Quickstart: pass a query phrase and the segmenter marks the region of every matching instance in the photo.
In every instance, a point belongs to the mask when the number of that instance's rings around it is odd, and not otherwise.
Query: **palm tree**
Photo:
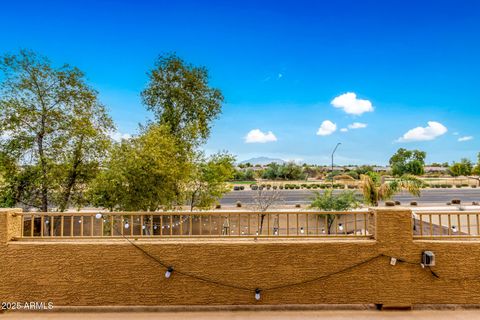
[[[422,180],[412,175],[404,175],[391,181],[385,182],[376,175],[372,174],[365,174],[360,176],[360,183],[365,203],[374,206],[378,206],[379,202],[390,199],[395,194],[401,191],[407,191],[411,194],[418,197],[423,184]]]

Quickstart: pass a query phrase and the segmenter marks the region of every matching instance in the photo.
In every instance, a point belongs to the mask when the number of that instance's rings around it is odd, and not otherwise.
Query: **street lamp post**
[[[341,144],[339,141],[335,147],[331,155],[331,173],[332,187],[333,189],[334,176],[333,178],[334,164],[334,155],[337,149]]]

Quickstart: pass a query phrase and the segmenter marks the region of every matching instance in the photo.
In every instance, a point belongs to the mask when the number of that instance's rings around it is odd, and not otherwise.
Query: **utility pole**
[[[334,179],[333,175],[334,167],[334,155],[337,149],[341,144],[339,141],[335,147],[331,155],[331,172],[332,188],[333,188]]]

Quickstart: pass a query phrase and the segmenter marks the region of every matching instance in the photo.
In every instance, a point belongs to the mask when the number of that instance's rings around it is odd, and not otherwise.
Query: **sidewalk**
[[[413,319],[436,320],[468,320],[480,319],[480,310],[421,310],[407,311],[337,310],[325,311],[327,310],[307,311],[214,311],[192,312],[137,312],[95,313],[43,312],[41,313],[9,312],[0,315],[0,320],[22,320],[26,319],[45,320],[56,320],[64,319],[83,320],[87,318],[91,320],[103,319],[110,320],[114,320],[133,319],[137,320],[156,319],[175,320],[173,319],[191,320],[195,319],[202,320],[232,319],[237,320],[243,319],[254,320],[271,320],[330,319],[337,320],[358,319],[362,320],[379,319]]]

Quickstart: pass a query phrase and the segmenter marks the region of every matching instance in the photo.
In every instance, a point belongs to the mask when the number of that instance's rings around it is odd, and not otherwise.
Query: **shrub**
[[[284,188],[283,184],[282,186],[281,184],[279,187],[280,190],[283,190]]]
[[[471,188],[477,188],[477,185],[471,185]]]
[[[332,190],[328,190],[323,193],[315,192],[315,197],[312,201],[310,205],[311,208],[316,208],[325,211],[344,211],[352,209],[358,207],[359,203],[355,192],[351,191],[345,191],[339,194],[333,194]]]
[[[273,186],[272,187],[273,190],[277,190],[278,186],[275,185]]]
[[[409,205],[413,206],[417,206],[419,204],[415,201],[413,201],[409,203],[411,204]]]
[[[233,189],[235,191],[241,190],[240,187],[241,186],[234,186]]]
[[[395,201],[395,205],[401,205],[401,202],[397,200]]]
[[[300,189],[300,186],[299,185],[295,185],[295,189]]]
[[[454,199],[450,202],[453,204],[461,204],[461,200],[459,199]]]
[[[477,206],[479,205],[479,202],[474,201],[473,200],[472,205]]]
[[[458,184],[457,183],[456,188],[462,188],[462,185]]]
[[[238,208],[242,207],[242,203],[239,201],[236,202],[236,207],[240,207]]]
[[[299,203],[295,204],[295,208],[301,208],[301,204],[297,204]]]
[[[258,188],[258,185],[251,185],[250,188],[251,186],[251,190],[258,190],[259,186]]]
[[[221,204],[216,204],[215,207],[215,209],[221,209]]]
[[[391,207],[395,206],[395,202],[393,201],[386,201],[385,204],[387,207]]]

